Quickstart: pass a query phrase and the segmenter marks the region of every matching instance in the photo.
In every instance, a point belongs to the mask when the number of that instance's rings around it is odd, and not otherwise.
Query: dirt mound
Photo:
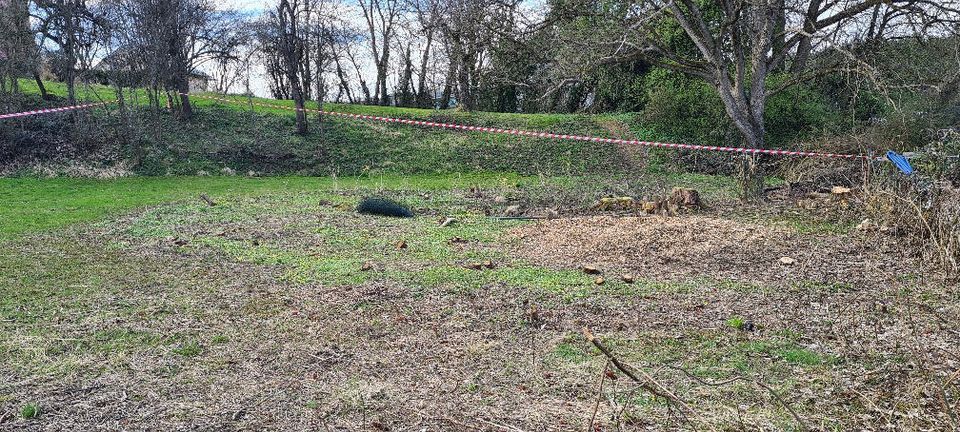
[[[854,236],[804,235],[785,228],[776,228],[744,222],[700,216],[676,217],[600,217],[550,220],[520,227],[510,233],[519,239],[515,252],[534,263],[561,268],[573,268],[585,264],[593,264],[609,271],[627,271],[649,279],[662,280],[690,279],[700,277],[779,286],[788,286],[804,282],[858,286],[889,281],[908,262],[902,256],[883,244],[872,244]]]

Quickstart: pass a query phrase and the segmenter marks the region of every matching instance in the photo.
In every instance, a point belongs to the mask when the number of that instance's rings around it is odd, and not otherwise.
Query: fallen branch
[[[651,376],[642,370],[628,366],[622,362],[597,338],[592,333],[589,329],[585,328],[581,331],[587,339],[599,350],[605,355],[614,366],[646,390],[655,395],[663,398],[680,407],[690,414],[697,414],[692,408],[663,385],[657,381]]]
[[[492,220],[510,221],[515,220],[523,221],[532,220],[544,220],[548,218],[541,216],[489,216],[488,218]]]
[[[208,206],[212,207],[216,205],[216,203],[205,194],[201,193],[199,196]]]

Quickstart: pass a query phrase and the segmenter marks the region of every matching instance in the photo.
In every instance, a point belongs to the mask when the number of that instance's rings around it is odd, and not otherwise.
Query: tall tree
[[[234,56],[236,48],[242,43],[242,38],[236,31],[236,14],[231,11],[218,10],[209,0],[111,0],[111,20],[114,24],[114,55],[118,58],[117,67],[144,74],[148,85],[156,91],[162,90],[179,100],[179,115],[185,119],[192,117],[193,111],[189,97],[191,76],[199,73],[202,65],[213,59]]]
[[[308,60],[308,47],[305,30],[300,26],[304,23],[303,6],[299,0],[281,0],[275,8],[267,13],[265,22],[262,28],[261,37],[268,60],[268,70],[272,69],[273,73],[277,75],[274,79],[282,89],[289,89],[289,95],[294,101],[296,109],[296,128],[298,134],[306,134],[308,130],[307,117],[305,111],[305,101],[310,87],[305,87],[305,83],[309,83],[308,68],[304,67]]]
[[[439,23],[442,30],[448,59],[450,63],[449,78],[453,80],[455,89],[457,106],[467,110],[475,110],[478,105],[478,92],[493,49],[501,40],[510,36],[514,29],[519,5],[519,0],[444,0],[441,4],[442,11]]]
[[[28,75],[35,68],[36,58],[36,46],[33,41],[29,20],[29,8],[27,0],[0,0],[0,94],[19,91],[18,78]]]
[[[387,81],[390,63],[391,44],[395,35],[395,30],[400,14],[400,2],[396,0],[357,0],[362,11],[368,30],[368,41],[376,70],[376,76],[374,98],[381,105],[389,105],[390,99],[387,89]]]
[[[787,86],[770,86],[768,78],[784,63],[793,75],[788,83],[800,82],[822,71],[823,65],[812,65],[809,59],[811,53],[863,39],[873,16],[888,11],[896,11],[884,30],[889,37],[897,35],[894,27],[921,22],[923,29],[915,26],[910,34],[929,30],[945,20],[950,10],[957,11],[957,0],[900,0],[641,0],[630,3],[623,16],[607,17],[624,29],[619,36],[611,40],[599,41],[585,33],[578,36],[591,41],[593,49],[603,54],[591,56],[596,63],[633,60],[641,56],[661,66],[703,79],[715,87],[727,113],[748,147],[766,148],[765,110],[767,99]],[[764,177],[760,156],[745,153],[741,171],[742,195],[748,199],[762,198]],[[589,1],[583,9],[595,13],[604,9]],[[881,35],[874,27],[873,38]]]
[[[73,105],[76,101],[76,82],[80,71],[89,67],[94,47],[101,43],[107,25],[104,16],[89,7],[85,0],[35,0],[36,9],[32,16],[38,23],[36,31],[46,43],[41,46],[47,46],[53,62],[53,70],[66,85],[68,93],[68,102]]]

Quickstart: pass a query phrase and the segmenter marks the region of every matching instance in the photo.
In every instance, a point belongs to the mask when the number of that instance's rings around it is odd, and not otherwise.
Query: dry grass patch
[[[516,253],[532,262],[550,267],[567,268],[590,264],[615,272],[623,272],[654,280],[682,280],[692,278],[707,278],[783,287],[802,281],[824,284],[844,284],[862,287],[877,283],[886,283],[890,278],[913,273],[910,262],[903,254],[884,242],[869,242],[856,235],[805,235],[793,230],[710,216],[660,217],[617,217],[595,216],[544,221],[516,228],[510,233],[518,239]]]

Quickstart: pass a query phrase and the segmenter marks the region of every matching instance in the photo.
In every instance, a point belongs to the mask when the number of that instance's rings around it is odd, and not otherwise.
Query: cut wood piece
[[[699,207],[702,205],[700,195],[697,190],[687,188],[675,187],[672,191],[670,201],[680,206],[687,207]]]
[[[846,195],[851,193],[851,189],[847,187],[839,186],[833,186],[831,190],[831,193],[835,195]]]
[[[200,194],[199,196],[208,206],[212,207],[216,205],[216,203],[205,194]]]
[[[581,268],[584,273],[594,275],[600,274],[601,272],[598,268],[590,265],[585,265],[581,267]]]

